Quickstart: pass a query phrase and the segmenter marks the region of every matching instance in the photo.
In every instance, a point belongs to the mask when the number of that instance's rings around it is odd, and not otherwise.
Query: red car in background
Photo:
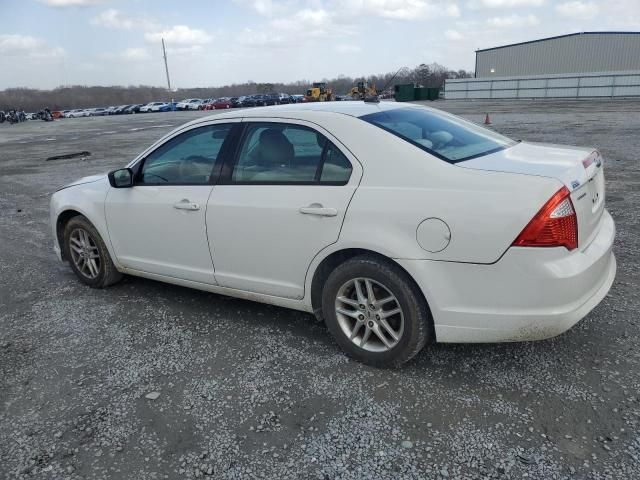
[[[225,109],[232,108],[232,104],[229,98],[224,97],[215,100],[212,102],[207,104],[204,109],[207,110],[221,109]]]

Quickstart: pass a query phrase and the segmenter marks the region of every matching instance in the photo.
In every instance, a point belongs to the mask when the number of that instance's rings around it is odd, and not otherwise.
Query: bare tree
[[[184,98],[206,98],[229,97],[260,93],[285,92],[293,94],[305,92],[312,82],[308,80],[300,80],[288,83],[258,83],[251,80],[244,83],[227,85],[219,87],[181,89],[174,92],[159,87],[145,86],[71,86],[59,87],[52,90],[43,90],[23,88],[10,88],[0,92],[0,111],[14,108],[35,111],[47,107],[54,110],[130,104],[157,101],[178,101]],[[394,78],[396,71],[354,78],[342,75],[332,79],[323,79],[336,95],[345,94],[359,81],[366,81],[381,89],[393,78],[390,88],[395,84],[412,83],[418,86],[441,87],[446,78],[469,78],[473,74],[464,70],[452,71],[436,63],[418,65],[413,69],[404,69]]]

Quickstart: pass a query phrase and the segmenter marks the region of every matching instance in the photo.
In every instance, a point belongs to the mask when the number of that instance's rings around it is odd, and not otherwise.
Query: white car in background
[[[69,112],[66,116],[66,117],[71,118],[85,117],[89,116],[89,111],[85,109],[74,109]]]
[[[171,110],[171,104],[164,102],[152,102],[139,108],[140,113],[150,112],[154,112],[167,111]]]
[[[324,320],[339,345],[352,357],[375,366],[397,366],[415,356],[427,342],[489,342],[539,340],[561,334],[581,319],[605,297],[615,277],[616,263],[612,248],[616,227],[605,207],[603,160],[598,150],[518,142],[439,110],[414,105],[355,101],[310,103],[228,112],[191,121],[163,137],[120,170],[79,180],[52,194],[51,221],[56,255],[68,262],[81,281],[93,287],[106,287],[129,274],[313,313]]]
[[[202,99],[198,99],[194,98],[195,99],[186,99],[178,102],[176,106],[177,110],[202,110],[204,106]]]

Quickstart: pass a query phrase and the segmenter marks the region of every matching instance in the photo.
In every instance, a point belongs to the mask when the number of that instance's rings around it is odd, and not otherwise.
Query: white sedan
[[[204,104],[202,99],[186,99],[177,103],[176,106],[177,110],[202,110],[205,104]]]
[[[143,113],[150,112],[158,112],[167,111],[171,110],[171,104],[164,102],[152,102],[147,104],[140,107],[139,112]]]
[[[90,115],[90,109],[74,109],[69,112],[66,116],[67,118],[71,118],[86,117]]]
[[[107,174],[81,179],[55,192],[51,200],[51,221],[57,257],[68,262],[81,281],[92,287],[106,287],[128,274],[314,313],[325,322],[339,345],[352,357],[375,366],[396,366],[415,356],[427,342],[494,342],[544,339],[564,332],[590,312],[607,294],[617,270],[612,248],[615,232],[614,222],[604,206],[603,160],[598,150],[517,142],[437,109],[395,103],[321,102],[228,112],[189,122],[163,137],[124,167]]]

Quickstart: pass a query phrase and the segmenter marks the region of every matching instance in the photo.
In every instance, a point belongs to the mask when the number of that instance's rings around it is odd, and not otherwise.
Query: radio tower
[[[165,67],[167,82],[169,92],[171,89],[170,79],[168,65],[165,45],[164,38],[162,38],[162,43],[163,55]]]

